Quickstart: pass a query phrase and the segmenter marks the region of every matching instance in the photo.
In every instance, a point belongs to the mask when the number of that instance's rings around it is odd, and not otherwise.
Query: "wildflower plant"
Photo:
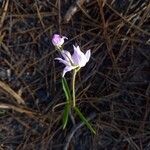
[[[71,111],[75,111],[76,113],[80,118],[86,125],[94,134],[96,133],[95,131],[88,121],[84,116],[76,105],[75,88],[75,83],[76,75],[79,70],[86,65],[89,60],[91,56],[91,51],[89,50],[87,50],[85,54],[82,52],[79,46],[74,46],[73,44],[73,49],[74,51],[72,55],[71,54],[69,51],[63,49],[64,40],[69,38],[66,38],[68,37],[57,35],[59,34],[54,34],[53,39],[52,37],[52,42],[56,49],[60,51],[61,57],[54,58],[65,65],[65,68],[63,69],[62,78],[62,85],[66,98],[66,104],[64,109],[63,120],[63,129],[65,129],[67,124],[70,112]],[[70,89],[67,82],[65,78],[65,74],[70,71],[73,71],[72,84],[72,90],[70,90]]]

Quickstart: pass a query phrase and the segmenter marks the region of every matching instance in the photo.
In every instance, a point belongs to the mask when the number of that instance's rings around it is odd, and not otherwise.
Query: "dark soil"
[[[83,150],[150,150],[150,26],[149,22],[150,18],[150,4],[149,0],[80,0],[73,1],[69,0],[0,0],[0,82],[6,85],[20,96],[25,102],[25,104],[19,104],[14,97],[12,93],[0,86],[0,150],[60,150],[65,148],[69,136],[73,133],[68,149]],[[69,37],[64,46],[66,50],[72,51],[72,45],[77,44],[85,51],[91,48],[92,56],[86,67],[82,68],[77,77],[76,85],[77,105],[87,118],[92,115],[90,122],[96,131],[96,135],[92,134],[88,128],[82,124],[78,117],[75,117],[75,126],[70,120],[65,130],[62,129],[62,115],[64,106],[55,107],[66,100],[61,85],[61,73],[64,66],[53,59],[59,55],[50,41],[54,33],[58,33]],[[71,81],[71,74],[67,72],[66,76],[67,80]]]

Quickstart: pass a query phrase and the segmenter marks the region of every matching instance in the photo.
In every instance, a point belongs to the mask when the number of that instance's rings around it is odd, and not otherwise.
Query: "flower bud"
[[[57,48],[60,49],[61,49],[62,45],[64,44],[64,40],[69,38],[67,38],[67,37],[56,34],[54,34],[52,40],[53,45]]]

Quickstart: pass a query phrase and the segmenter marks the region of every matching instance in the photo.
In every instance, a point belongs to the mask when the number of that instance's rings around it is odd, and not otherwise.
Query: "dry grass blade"
[[[36,6],[36,8],[38,17],[43,28],[45,28],[45,26],[42,20],[42,15],[41,17],[40,9],[38,7],[37,2],[35,6]]]
[[[16,100],[18,104],[25,104],[24,100],[18,95],[20,94],[17,94],[14,90],[9,87],[10,86],[4,83],[5,82],[0,81],[0,88],[1,88],[8,93]]]
[[[2,12],[0,23],[0,30],[2,28],[5,18],[7,12],[9,1],[10,0],[7,0],[5,4],[4,5],[3,14]],[[0,34],[1,36],[1,31]]]
[[[107,3],[105,4],[116,14],[126,23],[130,25],[130,27],[134,28],[140,32],[145,34],[146,35],[150,36],[150,33],[140,28],[139,26],[135,25],[129,21],[123,16],[120,14]]]
[[[17,112],[29,114],[27,115],[35,115],[36,113],[22,108],[17,107],[13,105],[2,103],[0,103],[0,109],[11,109]]]

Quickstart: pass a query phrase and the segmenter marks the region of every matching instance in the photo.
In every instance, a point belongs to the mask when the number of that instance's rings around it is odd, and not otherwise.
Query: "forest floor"
[[[144,0],[65,0],[0,0],[0,101],[0,150],[59,150],[63,149],[78,150],[150,150],[150,23],[150,0]],[[64,48],[72,52],[72,44],[78,44],[85,53],[89,48],[92,54],[90,60],[84,68],[78,73],[76,81],[76,91],[77,105],[87,118],[93,116],[90,121],[91,124],[96,131],[95,136],[76,116],[74,125],[69,117],[69,123],[64,131],[62,128],[62,115],[64,108],[65,97],[62,89],[61,80],[61,74],[64,66],[54,59],[59,56],[52,43],[52,36],[57,33],[69,38],[64,43]],[[71,73],[66,73],[66,79],[70,83],[71,79]]]

